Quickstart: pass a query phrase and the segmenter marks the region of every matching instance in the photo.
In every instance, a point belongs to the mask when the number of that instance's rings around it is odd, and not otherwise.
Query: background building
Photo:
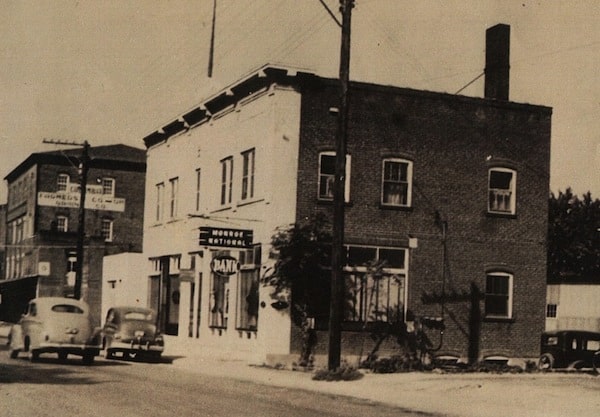
[[[4,178],[8,183],[5,250],[6,267],[0,286],[3,301],[0,305],[0,319],[14,322],[18,319],[28,301],[37,296],[73,296],[77,255],[76,248],[80,194],[80,168],[81,148],[57,151],[32,154]],[[89,148],[89,168],[85,209],[85,243],[83,273],[82,298],[90,304],[93,317],[96,323],[100,322],[102,259],[104,255],[125,252],[140,252],[142,248],[142,224],[144,199],[145,151],[122,144]]]
[[[488,31],[485,98],[476,98],[355,82],[351,83],[347,153],[345,242],[346,254],[345,280],[351,296],[344,315],[342,348],[344,356],[367,354],[373,347],[371,334],[379,324],[401,319],[411,325],[432,318],[445,322],[445,333],[433,329],[427,332],[436,353],[471,359],[537,357],[544,321],[551,112],[549,107],[509,102],[509,27],[500,24]],[[338,81],[284,68],[268,66],[239,81],[145,138],[148,154],[144,254],[147,259],[151,305],[159,310],[164,331],[196,344],[199,349],[273,362],[301,350],[301,331],[292,325],[286,305],[272,302],[268,287],[256,285],[272,267],[271,238],[276,229],[323,213],[331,217],[334,150],[337,125]],[[317,334],[316,355],[326,354],[327,306],[313,318]],[[387,262],[380,280],[373,282],[365,265],[372,258]],[[394,344],[382,345],[381,352],[394,353]]]

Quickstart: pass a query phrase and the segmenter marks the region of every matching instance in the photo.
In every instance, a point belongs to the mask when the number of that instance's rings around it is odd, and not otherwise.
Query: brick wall
[[[408,279],[408,309],[416,315],[440,315],[440,304],[423,303],[423,296],[439,294],[442,286],[443,251],[441,229],[435,221],[436,211],[447,223],[447,250],[445,290],[455,295],[453,302],[446,304],[445,319],[447,328],[442,349],[466,355],[471,351],[481,356],[494,353],[505,353],[511,356],[533,357],[538,355],[540,333],[544,326],[547,211],[549,184],[550,108],[355,83],[351,89],[349,130],[347,148],[351,158],[351,202],[346,206],[345,241],[349,243],[407,247],[409,235],[418,239],[418,247],[410,252]],[[318,153],[335,148],[336,118],[329,108],[337,106],[337,89],[334,83],[325,82],[303,89],[297,206],[297,220],[319,212],[332,213],[332,205],[317,201]],[[513,320],[491,321],[483,319],[483,300],[472,303],[469,295],[473,289],[485,292],[485,271],[498,265],[514,274]],[[412,208],[405,210],[382,209],[380,205],[382,157],[400,157],[414,161]],[[487,214],[488,170],[492,164],[508,165],[517,171],[517,207],[515,216],[494,217]],[[437,340],[438,333],[430,330],[431,338]],[[354,342],[347,341],[344,350]]]
[[[97,179],[108,177],[115,179],[115,197],[126,199],[124,212],[101,210],[86,210],[85,217],[86,236],[100,237],[102,218],[108,218],[113,220],[113,241],[106,244],[106,255],[124,252],[141,252],[142,248],[145,172],[125,171],[110,169],[90,168],[88,175],[88,184],[97,184]],[[52,221],[59,215],[67,216],[69,220],[69,231],[76,231],[78,226],[78,208],[62,208],[38,206],[36,230],[50,230]],[[57,192],[57,178],[59,173],[69,174],[73,184],[78,182],[78,174],[75,167],[54,165],[42,165],[39,171],[38,191]]]

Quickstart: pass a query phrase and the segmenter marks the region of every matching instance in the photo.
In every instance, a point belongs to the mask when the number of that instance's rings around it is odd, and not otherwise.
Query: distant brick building
[[[476,98],[355,82],[350,85],[350,109],[347,144],[345,230],[345,279],[350,296],[344,315],[342,348],[344,356],[367,354],[374,345],[369,335],[379,324],[399,320],[412,323],[443,320],[446,331],[426,330],[436,353],[471,359],[537,357],[540,333],[544,330],[547,212],[549,181],[551,108],[508,101],[508,27],[502,24],[489,31],[485,98]],[[339,100],[338,81],[288,69],[268,66],[246,77],[145,138],[148,154],[144,254],[148,261],[149,304],[159,310],[163,329],[205,350],[264,361],[300,352],[300,334],[284,305],[274,305],[267,288],[256,285],[271,265],[271,238],[277,228],[302,221],[321,212],[331,217],[337,119],[334,112]],[[327,305],[322,315],[314,316],[317,333],[317,355],[327,353]],[[365,264],[374,259],[387,262],[377,283],[371,278]],[[381,352],[393,354],[394,345],[382,345]]]
[[[37,296],[73,296],[76,260],[76,246],[78,226],[80,173],[78,169],[81,149],[65,150],[32,154],[4,178],[8,184],[8,194],[5,223],[5,273],[0,279],[0,292],[2,299],[0,306],[0,320],[16,321],[29,300]],[[90,304],[94,320],[99,324],[100,318],[102,259],[105,255],[126,252],[141,252],[145,175],[145,150],[123,145],[111,145],[89,148],[90,157],[85,210],[85,231],[82,298]]]

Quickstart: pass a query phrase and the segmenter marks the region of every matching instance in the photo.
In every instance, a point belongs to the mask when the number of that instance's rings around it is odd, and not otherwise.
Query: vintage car
[[[91,364],[100,352],[99,334],[95,330],[90,320],[89,307],[85,302],[71,298],[53,297],[42,297],[31,300],[28,304],[27,310],[18,323],[12,326],[9,336],[9,350],[11,358],[17,358],[20,352],[26,352],[31,361],[36,361],[42,353],[56,353],[61,361],[66,360],[69,354],[81,356],[84,364]]]
[[[156,313],[152,309],[134,306],[120,306],[110,308],[107,313],[106,319],[101,332],[102,342],[105,358],[111,359],[118,355],[123,358],[159,360],[164,350],[164,339],[157,330],[156,321]]]
[[[541,335],[541,355],[538,362],[538,368],[541,370],[547,370],[555,368],[580,369],[596,367],[596,362],[599,357],[598,352],[600,352],[600,333],[587,331],[575,330],[562,330],[545,332]]]

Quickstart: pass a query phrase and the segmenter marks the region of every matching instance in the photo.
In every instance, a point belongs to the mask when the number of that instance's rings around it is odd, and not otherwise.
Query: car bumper
[[[118,351],[139,352],[137,351],[146,352],[164,352],[164,346],[148,342],[143,342],[133,341],[129,342],[115,341],[113,340],[110,345],[108,349],[111,351]]]
[[[41,353],[64,352],[75,354],[84,354],[82,353],[90,354],[99,355],[100,351],[100,346],[95,345],[81,344],[59,343],[47,342],[43,342],[38,346],[33,349]]]

